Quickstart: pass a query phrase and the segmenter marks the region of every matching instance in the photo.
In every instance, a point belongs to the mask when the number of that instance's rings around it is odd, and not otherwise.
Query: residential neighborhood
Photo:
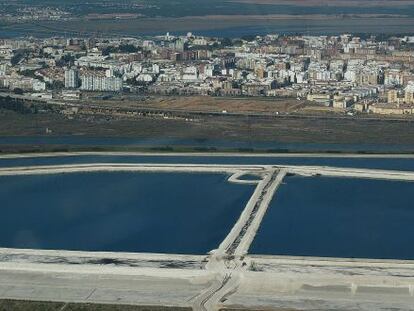
[[[91,92],[186,96],[190,95],[224,97],[252,97],[291,98],[349,113],[400,114],[412,114],[414,110],[414,37],[362,37],[346,34],[338,36],[292,36],[272,34],[264,36],[248,36],[237,39],[217,38],[198,36],[190,32],[186,35],[176,36],[169,33],[159,36],[140,38],[67,38],[57,37],[42,39],[0,39],[0,87],[3,91],[50,99],[68,98],[76,100]]]

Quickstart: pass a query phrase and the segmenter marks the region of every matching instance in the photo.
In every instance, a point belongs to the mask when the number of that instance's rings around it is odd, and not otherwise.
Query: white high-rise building
[[[6,75],[7,69],[8,69],[8,65],[5,63],[0,63],[0,76],[2,76]]]
[[[159,74],[160,72],[160,66],[157,64],[153,64],[152,67],[152,72],[156,74]]]
[[[76,69],[69,69],[65,71],[65,88],[78,88],[79,86],[79,71]]]
[[[121,78],[113,77],[105,77],[93,75],[84,75],[82,76],[81,77],[81,89],[87,91],[107,91],[116,92],[121,91],[123,87],[123,83]]]

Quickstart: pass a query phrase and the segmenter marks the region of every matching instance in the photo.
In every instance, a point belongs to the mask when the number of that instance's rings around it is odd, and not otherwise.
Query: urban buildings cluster
[[[281,36],[274,34],[233,39],[208,38],[194,35],[190,33],[184,36],[167,35],[145,38],[86,38],[10,39],[0,40],[0,87],[7,90],[32,93],[49,98],[62,97],[69,93],[68,99],[79,99],[83,92],[125,92],[143,94],[225,96],[250,96],[291,98],[345,112],[368,112],[382,114],[414,114],[414,37],[361,37],[345,34],[338,36]]]

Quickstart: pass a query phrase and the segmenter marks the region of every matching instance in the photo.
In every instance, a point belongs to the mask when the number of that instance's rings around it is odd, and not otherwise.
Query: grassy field
[[[285,143],[349,143],[356,144],[360,143],[383,144],[414,144],[414,127],[411,121],[385,120],[370,120],[354,118],[347,118],[341,119],[318,117],[271,117],[203,116],[194,121],[187,121],[183,119],[167,119],[147,117],[127,118],[116,118],[81,116],[71,120],[57,114],[20,114],[9,111],[0,111],[0,136],[44,136],[47,128],[53,131],[49,136],[69,136],[73,135],[88,137],[117,137],[167,139],[213,140],[258,142],[275,141]]]
[[[96,100],[93,96],[85,100],[77,114],[67,117],[60,113],[63,107],[38,105],[41,112],[35,113],[36,109],[22,109],[26,106],[8,106],[4,103],[4,110],[0,109],[0,137],[14,136],[29,137],[39,137],[39,145],[14,144],[4,140],[0,146],[0,152],[10,152],[68,150],[102,150],[104,146],[107,150],[138,151],[156,148],[168,151],[208,151],[202,146],[214,146],[214,151],[235,151],[230,143],[239,142],[244,146],[254,146],[261,142],[284,143],[314,143],[321,144],[320,151],[332,151],[325,148],[322,144],[347,144],[404,145],[412,145],[414,150],[414,118],[410,116],[383,117],[365,114],[354,116],[346,116],[343,111],[339,113],[325,107],[317,106],[302,101],[258,98],[173,97],[133,97],[126,95],[107,100]],[[94,138],[120,138],[145,139],[149,142],[145,145],[135,144],[133,140],[126,140],[127,146],[122,146],[118,143],[111,145],[110,140],[105,144],[75,146],[84,142],[72,140],[65,145],[57,140],[54,145],[40,143],[44,137],[63,137],[70,136]],[[218,142],[224,142],[220,150],[216,147]],[[275,151],[261,149],[270,153]],[[176,141],[185,141],[181,145]],[[405,147],[406,152],[412,151]],[[367,151],[361,147],[361,152]]]

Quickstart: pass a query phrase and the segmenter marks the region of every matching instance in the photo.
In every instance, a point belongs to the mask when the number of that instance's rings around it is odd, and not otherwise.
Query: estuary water
[[[227,176],[220,174],[150,173],[71,173],[69,174],[0,177],[0,247],[100,251],[144,252],[190,254],[204,254],[217,247],[229,232],[253,192],[254,186],[227,183]]]
[[[65,136],[2,136],[0,139],[0,145],[28,145],[41,146],[48,145],[71,146],[92,146],[109,147],[113,146],[150,147],[160,148],[168,146],[202,148],[252,149],[260,151],[292,151],[290,152],[303,151],[311,152],[314,151],[329,151],[356,152],[360,151],[369,152],[414,152],[414,145],[406,144],[372,144],[368,143],[360,144],[311,143],[296,143],[298,142],[287,143],[275,141],[241,141],[229,140],[207,139],[185,139],[163,138],[148,138],[108,137]]]

